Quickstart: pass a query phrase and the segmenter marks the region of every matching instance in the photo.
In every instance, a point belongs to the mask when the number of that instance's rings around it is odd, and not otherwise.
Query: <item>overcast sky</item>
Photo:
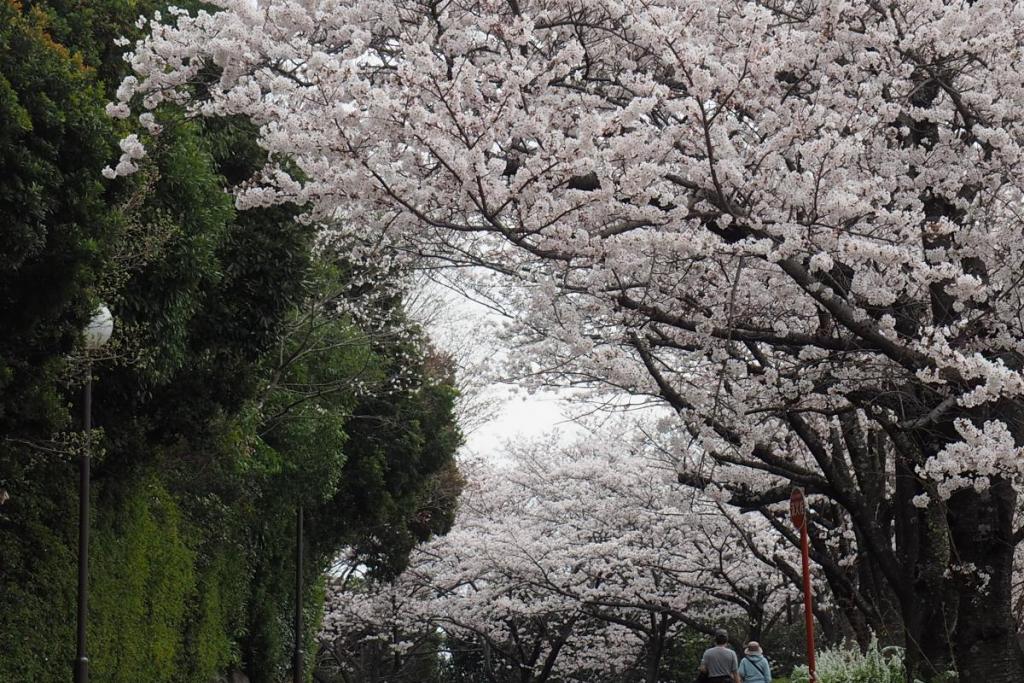
[[[467,436],[465,447],[467,453],[483,456],[490,456],[500,450],[500,446],[507,441],[539,436],[556,431],[561,438],[569,440],[583,430],[570,420],[571,412],[567,400],[553,393],[526,395],[511,395],[496,386],[493,392],[499,401],[493,417],[471,431]]]
[[[509,440],[538,437],[555,431],[566,442],[583,432],[583,428],[572,422],[573,411],[566,392],[551,391],[530,393],[502,381],[502,360],[515,352],[500,337],[498,331],[503,322],[502,317],[485,306],[451,290],[432,283],[426,283],[414,306],[414,314],[426,328],[433,342],[453,356],[460,367],[460,379],[468,398],[462,427],[466,435],[465,454],[500,459],[503,444]]]

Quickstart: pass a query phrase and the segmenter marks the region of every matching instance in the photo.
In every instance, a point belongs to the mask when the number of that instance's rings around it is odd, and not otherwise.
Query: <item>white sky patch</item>
[[[580,407],[572,405],[571,390],[550,390],[527,392],[507,381],[503,374],[504,360],[516,352],[500,338],[499,331],[504,321],[500,313],[481,303],[432,281],[425,280],[411,298],[409,305],[413,317],[423,325],[435,345],[452,355],[458,367],[458,381],[462,397],[459,417],[466,440],[464,455],[502,460],[505,443],[555,434],[558,443],[568,443],[587,431],[584,427],[574,422],[573,417]]]
[[[586,431],[582,426],[572,421],[571,405],[568,399],[557,392],[540,392],[529,394],[513,391],[499,384],[490,388],[496,403],[494,417],[482,423],[467,435],[465,449],[470,454],[485,457],[500,457],[504,443],[537,438],[543,435],[554,434],[559,443],[567,443]]]

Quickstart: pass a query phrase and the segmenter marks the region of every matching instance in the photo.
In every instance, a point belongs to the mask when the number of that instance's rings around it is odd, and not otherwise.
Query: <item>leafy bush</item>
[[[817,683],[904,683],[905,673],[902,648],[878,648],[877,641],[873,640],[865,654],[858,650],[842,647],[819,652],[817,659]],[[809,679],[807,666],[799,666],[794,669],[790,679],[791,683],[807,683]]]
[[[90,657],[95,677],[112,683],[148,680],[157,683],[169,682],[183,645],[181,634],[185,627],[189,604],[193,602],[198,588],[194,569],[195,553],[188,547],[178,506],[158,482],[144,480],[130,490],[126,498],[115,506],[97,504],[96,530],[91,548],[93,572],[90,611]]]

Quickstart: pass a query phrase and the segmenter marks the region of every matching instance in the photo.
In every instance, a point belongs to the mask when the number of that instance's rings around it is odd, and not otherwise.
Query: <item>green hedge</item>
[[[97,528],[93,543],[91,624],[90,632],[92,669],[97,680],[169,682],[184,645],[181,636],[190,604],[196,601],[197,586],[195,566],[196,554],[183,540],[181,513],[168,493],[156,481],[146,481],[136,487],[122,504],[112,509],[100,503]]]
[[[204,536],[186,521],[172,495],[154,478],[145,478],[117,497],[95,499],[90,565],[90,592],[89,651],[93,681],[108,683],[191,683],[214,680],[239,659],[234,636],[239,632],[248,586],[248,567],[224,546],[212,557],[207,557],[194,546]],[[0,605],[3,636],[0,640],[0,681],[64,682],[69,679],[74,651],[76,580],[75,525],[65,525],[54,532],[41,524],[33,526],[35,546],[21,579],[6,584]],[[74,501],[73,488],[65,500]]]

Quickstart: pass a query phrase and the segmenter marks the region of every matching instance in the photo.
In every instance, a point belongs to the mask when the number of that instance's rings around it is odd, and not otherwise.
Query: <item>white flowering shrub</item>
[[[903,683],[905,679],[905,671],[903,661],[903,650],[899,648],[878,648],[877,641],[873,641],[865,654],[854,648],[841,647],[820,652],[817,658],[817,683]],[[809,679],[807,666],[800,666],[795,668],[790,679],[791,683],[808,683]]]

